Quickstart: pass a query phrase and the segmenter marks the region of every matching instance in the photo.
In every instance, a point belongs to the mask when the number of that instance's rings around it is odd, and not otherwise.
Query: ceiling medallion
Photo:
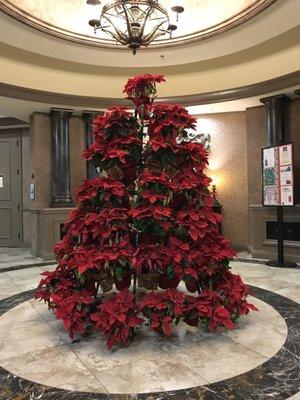
[[[88,24],[93,27],[95,35],[98,29],[111,36],[116,42],[126,46],[135,54],[140,47],[146,47],[156,39],[168,35],[171,40],[172,32],[177,29],[177,25],[170,23],[169,15],[166,9],[159,4],[158,0],[116,0],[111,3],[106,4],[102,8],[99,19],[91,19]],[[178,15],[184,11],[183,6],[174,6],[170,9],[177,14],[176,22],[178,20]],[[101,4],[99,0],[87,0],[88,5],[96,6]]]

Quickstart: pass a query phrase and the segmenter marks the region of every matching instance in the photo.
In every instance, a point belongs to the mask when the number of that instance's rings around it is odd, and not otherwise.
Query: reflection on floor
[[[159,339],[152,335],[146,335],[134,344],[134,348],[120,350],[111,354],[106,350],[104,342],[95,337],[79,343],[72,343],[64,332],[61,323],[55,319],[42,303],[30,300],[11,309],[0,318],[0,365],[19,376],[47,385],[73,390],[103,393],[122,393],[170,390],[205,385],[209,382],[215,382],[235,376],[250,370],[270,359],[281,347],[285,341],[287,330],[285,322],[275,309],[267,303],[257,299],[252,300],[261,310],[242,319],[237,330],[230,332],[221,332],[212,336],[204,332],[193,333],[179,332],[170,340]],[[300,270],[284,270],[251,263],[232,262],[233,272],[241,274],[246,283],[272,291],[300,303]],[[55,267],[45,266],[0,273],[0,299],[35,288],[41,272]],[[300,399],[300,393],[289,398],[295,400]],[[277,397],[278,400],[286,399]]]

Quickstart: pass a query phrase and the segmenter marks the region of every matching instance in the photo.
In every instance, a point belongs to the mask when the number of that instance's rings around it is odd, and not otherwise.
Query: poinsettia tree
[[[156,84],[165,81],[164,76],[143,74],[128,80],[124,91],[135,107],[134,112],[122,107],[112,107],[102,116],[98,116],[93,120],[94,143],[83,153],[83,157],[94,164],[98,176],[90,180],[85,180],[75,193],[77,208],[72,211],[64,227],[64,238],[54,248],[58,263],[57,268],[51,272],[45,272],[35,296],[46,301],[57,317],[62,320],[71,338],[90,330],[101,330],[106,335],[109,348],[118,344],[125,344],[134,337],[139,324],[147,324],[150,329],[161,334],[170,335],[172,324],[182,322],[195,326],[203,324],[213,331],[220,325],[232,329],[237,318],[255,307],[247,302],[248,291],[240,276],[230,273],[229,262],[234,254],[227,240],[220,236],[218,227],[222,217],[213,211],[213,197],[209,187],[211,181],[204,171],[208,164],[208,154],[202,144],[188,140],[188,130],[195,129],[195,119],[181,106],[154,102],[156,95]],[[143,289],[137,297],[137,285]]]

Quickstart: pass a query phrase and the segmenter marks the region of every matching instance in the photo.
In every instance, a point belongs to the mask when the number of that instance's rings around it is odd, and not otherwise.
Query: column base
[[[275,261],[267,261],[265,264],[272,267],[285,268],[293,268],[297,267],[297,264],[292,262],[284,261],[284,263],[280,263],[276,260],[277,261],[273,260]]]
[[[64,201],[52,201],[49,206],[51,208],[70,208],[74,207],[74,202],[71,200],[68,200]]]

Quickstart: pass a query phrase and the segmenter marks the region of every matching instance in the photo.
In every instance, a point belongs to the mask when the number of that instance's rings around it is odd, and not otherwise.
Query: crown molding
[[[184,106],[208,104],[235,100],[257,96],[292,87],[300,84],[300,70],[283,76],[249,85],[217,91],[181,96],[175,96],[159,98],[157,102],[179,103]],[[45,91],[17,86],[4,83],[0,83],[0,96],[25,100],[35,102],[83,108],[85,109],[94,108],[103,108],[117,104],[130,107],[131,103],[125,99],[119,98],[98,97],[74,95]]]

